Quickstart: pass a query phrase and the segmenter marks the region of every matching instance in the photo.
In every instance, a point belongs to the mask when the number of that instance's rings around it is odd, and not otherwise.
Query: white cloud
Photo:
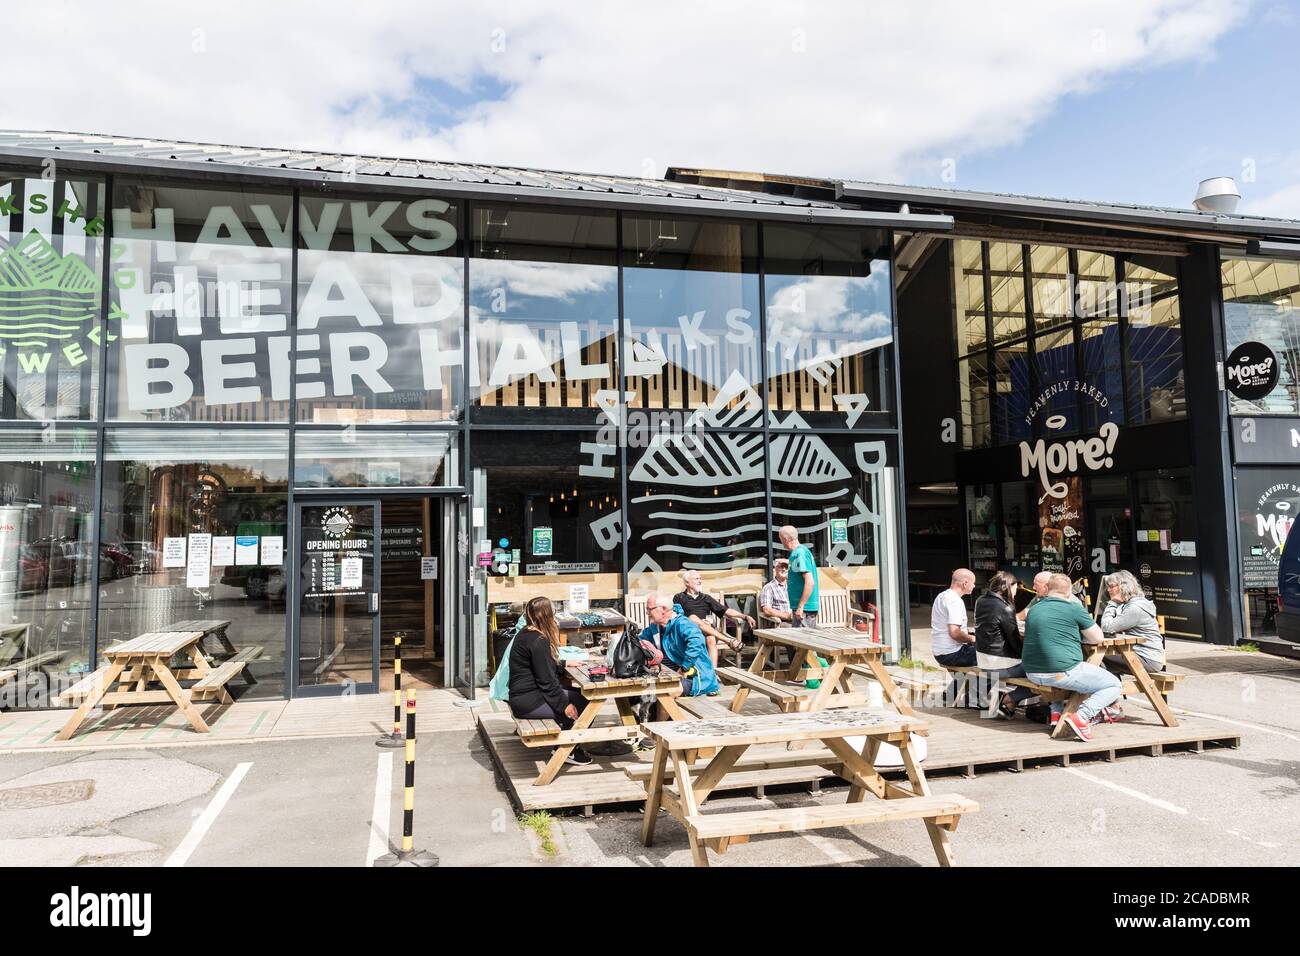
[[[123,7],[87,2],[10,5],[6,34],[23,40],[6,46],[7,93],[0,124],[9,128],[58,129],[657,176],[670,164],[900,180],[923,158],[959,155],[1016,141],[1068,93],[1082,91],[1114,75],[1212,54],[1212,45],[1243,13],[1245,0],[1096,0],[1086,3],[1003,2],[994,7],[960,2],[755,5],[726,0],[706,4],[520,3],[444,6],[367,2],[227,2],[197,13],[192,5],[146,0]],[[438,130],[421,123],[419,107],[393,109],[429,80],[467,91],[486,81],[505,88],[503,98],[466,109]]]

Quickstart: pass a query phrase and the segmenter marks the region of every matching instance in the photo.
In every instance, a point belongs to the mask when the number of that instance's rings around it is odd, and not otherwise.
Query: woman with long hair
[[[512,714],[518,719],[553,719],[564,730],[571,728],[585,702],[580,692],[561,683],[565,673],[563,665],[559,662],[560,634],[551,601],[545,597],[535,597],[528,602],[525,609],[526,626],[514,639],[509,658],[509,704]],[[591,757],[578,745],[565,761],[571,764],[583,765],[591,763]]]
[[[1015,612],[1015,598],[1019,585],[1014,575],[1001,570],[991,578],[985,592],[977,601],[975,607],[975,627],[977,662],[982,672],[981,681],[988,680],[990,693],[998,680],[1026,676],[1021,664],[1022,642]],[[1018,703],[1034,695],[1032,688],[1016,687],[1004,694],[998,704],[998,714],[1005,719],[1013,718]]]
[[[1136,577],[1130,571],[1120,570],[1103,578],[1103,588],[1107,591],[1108,601],[1100,621],[1101,630],[1109,637],[1119,635],[1142,638],[1142,642],[1132,648],[1147,672],[1162,672],[1166,667],[1164,638],[1159,629],[1156,605],[1145,594]],[[1104,666],[1113,673],[1123,675],[1131,670],[1122,655],[1115,654],[1104,657]]]

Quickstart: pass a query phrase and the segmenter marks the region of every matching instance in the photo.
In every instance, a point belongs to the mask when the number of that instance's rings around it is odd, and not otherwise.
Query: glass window
[[[95,181],[50,179],[0,172],[0,366],[3,370],[0,420],[97,419],[102,337],[102,237],[104,229],[104,184]]]
[[[893,402],[893,340],[891,264],[887,235],[883,230],[796,227],[766,223],[763,234],[767,332],[768,400],[776,427],[812,426],[846,428],[891,425]]]
[[[1129,417],[1134,424],[1185,418],[1186,414],[1185,390],[1176,258],[1164,256],[1131,256],[1125,265],[1128,324],[1128,383],[1130,404]],[[1231,307],[1225,306],[1225,314],[1232,315]]]
[[[954,262],[954,292],[956,311],[957,355],[962,355],[985,348],[988,341],[986,304],[984,291],[983,244],[978,240],[960,239],[952,243]]]
[[[1278,636],[1278,610],[1293,612],[1294,579],[1294,548],[1287,554],[1284,568],[1283,553],[1300,509],[1300,473],[1294,468],[1239,468],[1234,471],[1240,572],[1247,629],[1244,638]]]
[[[295,433],[295,485],[300,488],[417,487],[455,486],[460,483],[458,459],[460,437],[458,431],[434,431],[378,430],[346,428],[333,430],[301,429]]]
[[[1200,571],[1199,559],[1196,555],[1197,526],[1191,469],[1162,469],[1157,471],[1141,472],[1135,476],[1138,505],[1136,556],[1138,579],[1147,597],[1156,603],[1157,614],[1165,617],[1166,636],[1204,638],[1203,613],[1201,607]],[[1187,555],[1188,544],[1192,545],[1192,555]]]
[[[0,691],[0,704],[6,707],[50,707],[54,697],[88,669],[91,650],[91,599],[96,563],[102,582],[130,574],[136,560],[118,541],[97,546],[94,538],[95,432],[63,425],[32,426],[10,425],[0,428],[0,669],[18,672]]]
[[[1032,298],[1032,308],[1036,328],[1046,330],[1070,321],[1073,315],[1073,298],[1072,277],[1069,271],[1069,251],[1063,247],[1034,245],[1030,247]]]
[[[987,357],[983,354],[977,354],[958,362],[959,389],[962,420],[962,437],[963,449],[989,447],[992,438],[990,402],[991,379]]]
[[[287,421],[289,386],[291,248],[289,238],[291,196],[120,179],[114,183],[110,334],[117,339],[109,354],[108,417],[119,420],[234,421]]]
[[[1246,342],[1260,342],[1272,351],[1278,363],[1278,382],[1274,389],[1261,399],[1251,401],[1228,394],[1230,413],[1244,415],[1300,415],[1300,262],[1256,259],[1224,259],[1222,266],[1222,281],[1227,353]],[[1178,368],[1181,374],[1181,354]]]
[[[982,586],[1000,567],[998,559],[998,541],[997,486],[989,484],[968,485],[963,489],[970,569],[975,572],[978,584]]]
[[[1042,539],[1038,498],[1041,490],[1035,482],[1018,481],[1001,484],[1003,525],[1002,540],[1002,564],[998,567],[1012,572],[1023,585],[1030,586],[1033,578],[1042,568],[1041,559]]]
[[[470,307],[472,347],[477,359],[469,377],[475,422],[507,423],[572,421],[573,414],[590,423],[600,391],[617,398],[618,283],[616,217],[613,213],[574,213],[525,207],[475,205],[471,211]]]
[[[1002,345],[993,355],[996,386],[994,408],[994,439],[996,444],[1014,443],[1030,436],[1031,430],[1027,417],[1032,393],[1032,382],[1028,342],[1021,341]]]
[[[1109,420],[1121,425],[1124,421],[1123,366],[1121,354],[1119,323],[1114,320],[1089,321],[1082,323],[1081,355],[1084,375],[1079,397],[1082,410],[1082,425],[1085,430],[1094,430]]]
[[[234,681],[226,687],[237,697],[279,697],[283,690],[285,631],[288,433],[282,429],[216,429],[136,428],[105,431],[102,548],[119,548],[133,556],[129,568],[106,583],[101,581],[99,647],[169,627],[183,621],[225,621],[227,638],[237,650],[258,649],[249,666],[257,683]],[[193,562],[196,536],[210,555],[209,561]],[[204,648],[221,658],[224,645],[211,639]]]
[[[994,345],[1010,339],[1022,337],[1026,334],[1025,289],[1023,266],[1023,247],[1019,244],[992,242],[989,247],[990,286],[991,290]]]
[[[1075,358],[1074,329],[1068,327],[1058,331],[1039,335],[1035,342],[1035,357],[1038,379],[1038,394],[1031,406],[1030,412],[1036,433],[1043,434],[1054,432],[1070,433],[1079,429],[1076,397],[1077,370]]]
[[[761,384],[759,283],[757,273],[757,224],[674,218],[627,216],[623,218],[624,310],[627,336],[624,373],[631,409],[691,411],[717,402],[746,404],[746,394]]]
[[[427,422],[459,419],[463,406],[464,251],[459,238],[459,207],[454,203],[430,197],[406,200],[347,199],[333,195],[302,197],[299,218],[298,314],[295,369],[298,421],[321,423]]]
[[[846,435],[800,434],[774,437],[770,456],[773,507],[768,533],[776,556],[787,554],[776,536],[782,524],[791,524],[799,531],[800,543],[810,547],[819,570],[820,591],[847,591],[853,607],[874,612],[881,636],[897,653],[900,647],[893,623],[897,618],[897,597],[900,588],[897,535],[901,520],[895,493],[896,446],[892,439],[856,439]]]
[[[725,432],[709,428],[656,436],[646,447],[629,448],[628,462],[630,586],[635,594],[657,589],[675,593],[681,589],[675,572],[690,568],[702,571],[706,584],[749,579],[761,585],[768,562],[768,519],[765,494],[763,434],[755,432]],[[818,468],[813,460],[800,463],[789,460],[788,452],[802,440],[800,436],[774,438],[771,452],[773,473],[783,468]],[[774,520],[779,524],[793,519],[779,510]],[[810,448],[821,443],[817,436],[809,436]]]

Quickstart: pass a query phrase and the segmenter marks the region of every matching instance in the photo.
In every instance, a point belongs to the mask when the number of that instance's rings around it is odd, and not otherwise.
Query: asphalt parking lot
[[[7,865],[365,866],[401,836],[402,751],[380,751],[370,738],[352,738],[70,753],[11,754],[0,759],[0,858]],[[1247,661],[1253,673],[1230,669],[1189,678],[1175,697],[1177,708],[1222,720],[1244,735],[1241,749],[1120,758],[1113,763],[1076,761],[1070,766],[994,772],[971,778],[933,774],[930,781],[936,793],[960,793],[981,803],[981,811],[963,819],[953,841],[960,865],[1095,865],[1294,866],[1300,824],[1300,665],[1259,655],[1230,655]],[[634,810],[553,816],[554,856],[544,855],[534,835],[519,828],[505,795],[496,788],[489,758],[473,732],[427,734],[418,742],[416,846],[437,852],[444,865],[691,865],[685,833],[668,818],[660,823],[656,847],[639,845],[640,813]],[[934,857],[921,824],[900,824],[756,838],[713,861],[720,866],[829,865],[934,866]],[[843,799],[843,790],[827,785],[819,797],[800,790],[768,794],[768,801],[784,805]]]

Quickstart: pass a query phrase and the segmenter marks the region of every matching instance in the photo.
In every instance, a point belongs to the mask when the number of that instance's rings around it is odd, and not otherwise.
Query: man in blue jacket
[[[640,639],[651,641],[661,648],[667,661],[683,673],[683,692],[686,696],[717,695],[719,688],[715,671],[709,655],[705,638],[699,627],[683,614],[681,609],[663,595],[655,593],[647,596],[646,610],[650,624],[640,633]]]

